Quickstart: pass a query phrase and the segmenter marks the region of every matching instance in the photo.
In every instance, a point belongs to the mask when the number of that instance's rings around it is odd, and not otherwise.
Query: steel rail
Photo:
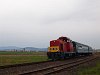
[[[23,72],[25,68],[22,67],[26,67],[31,66],[33,65],[45,63],[52,62],[51,60],[47,61],[38,62],[26,63],[18,64],[10,65],[0,66],[0,75],[19,75],[17,74],[21,73],[21,69],[24,69],[22,70]]]
[[[36,62],[27,63],[17,64],[10,65],[0,66],[0,69],[10,68],[14,67],[23,66],[29,65],[38,64],[50,62],[51,62],[53,61],[49,60],[48,61]]]
[[[97,57],[89,59],[87,59],[87,60],[74,63],[67,65],[59,66],[57,70],[50,72],[49,72],[43,75],[48,75],[53,74],[54,75],[55,73],[59,73],[59,72],[69,69],[67,70],[74,68],[74,67],[78,67],[80,65],[93,60],[97,59]]]

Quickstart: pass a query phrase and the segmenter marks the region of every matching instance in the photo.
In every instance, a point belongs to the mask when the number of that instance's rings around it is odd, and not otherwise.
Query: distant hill
[[[12,46],[8,46],[4,47],[0,47],[0,50],[11,50],[16,49],[20,49],[20,47]]]
[[[40,48],[30,47],[26,47],[23,49],[33,51],[47,51],[47,48]]]
[[[100,52],[100,49],[96,49],[96,52]]]
[[[41,48],[29,47],[22,48],[14,46],[9,46],[5,47],[0,47],[1,52],[3,50],[7,51],[12,50],[16,50],[20,51],[20,50],[33,51],[47,51],[47,48]]]

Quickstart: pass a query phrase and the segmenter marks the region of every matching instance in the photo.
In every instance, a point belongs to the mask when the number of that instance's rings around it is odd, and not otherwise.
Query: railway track
[[[22,75],[50,75],[58,72],[68,68],[68,69],[79,65],[92,60],[96,59],[98,57],[89,58],[91,57],[85,57],[87,58],[78,59],[78,60],[66,63],[63,64],[62,62],[62,64],[50,67],[43,68],[32,72],[21,74]]]
[[[36,65],[40,64],[44,63],[44,64],[49,62],[53,62],[51,61],[41,61],[43,62],[38,62],[26,63],[20,64],[10,65],[0,66],[0,75],[18,75],[23,72],[23,73],[28,71],[28,73],[30,69],[33,69],[35,66],[34,65],[38,66]],[[32,67],[33,67],[33,68],[32,68]]]
[[[70,59],[59,61],[51,62],[53,61],[47,61],[35,63],[30,63],[22,64],[14,65],[4,66],[0,67],[0,75],[44,75],[53,74],[66,68],[68,68],[79,65],[88,61],[96,59],[98,57],[91,56],[87,56],[89,57],[82,57],[78,58]]]

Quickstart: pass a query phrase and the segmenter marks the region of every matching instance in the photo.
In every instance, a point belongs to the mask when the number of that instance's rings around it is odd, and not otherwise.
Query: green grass
[[[0,51],[0,55],[46,55],[46,52],[19,52],[7,51]]]
[[[0,66],[7,65],[15,64],[24,63],[35,62],[46,61],[47,59],[47,57],[45,56],[0,56]]]
[[[95,63],[97,64],[93,67],[88,67],[79,69],[78,75],[100,75],[100,60],[99,60]]]
[[[1,52],[0,53],[0,66],[7,65],[17,64],[24,63],[35,62],[46,61],[47,59],[46,52],[15,52],[7,51],[9,52],[4,51],[6,52],[3,51]]]

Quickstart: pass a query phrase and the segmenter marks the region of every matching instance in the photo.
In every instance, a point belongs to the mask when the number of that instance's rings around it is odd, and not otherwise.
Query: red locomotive
[[[64,58],[62,59],[69,57],[80,55],[87,55],[92,54],[93,50],[91,47],[83,44],[81,44],[77,42],[71,40],[67,37],[60,37],[56,40],[54,40],[50,41],[50,47],[48,49],[47,55],[49,59],[56,60],[54,59],[59,59]]]

